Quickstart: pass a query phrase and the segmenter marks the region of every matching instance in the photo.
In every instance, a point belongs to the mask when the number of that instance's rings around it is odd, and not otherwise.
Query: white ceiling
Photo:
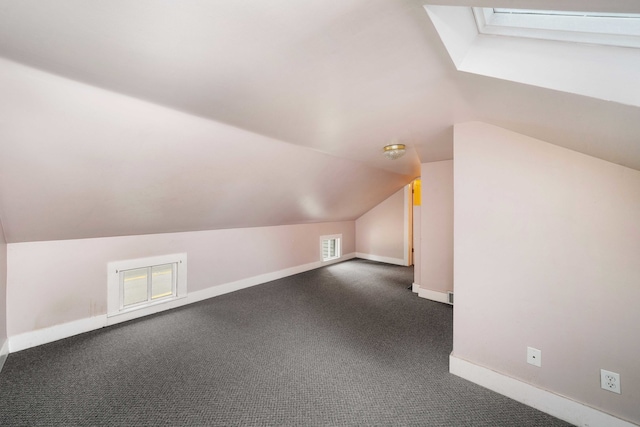
[[[11,94],[0,99],[4,130],[0,129],[2,180],[0,187],[0,217],[10,241],[55,239],[345,219],[354,219],[419,173],[419,163],[448,159],[452,156],[452,125],[457,122],[481,120],[640,170],[640,108],[464,73],[457,72],[420,2],[411,0],[190,0],[174,1],[0,0],[0,58],[0,89]],[[119,182],[118,191],[133,195],[147,191],[152,200],[143,207],[155,221],[143,226],[130,216],[118,220],[106,201],[117,200],[100,177],[109,176],[118,158],[109,148],[125,151],[136,141],[151,147],[163,135],[173,135],[167,153],[179,152],[183,137],[210,126],[222,153],[241,143],[246,154],[248,146],[238,132],[226,142],[218,137],[223,123],[252,133],[251,144],[289,144],[325,153],[297,149],[295,157],[313,155],[301,169],[290,162],[277,167],[290,173],[280,176],[290,213],[237,218],[203,215],[221,200],[206,194],[201,181],[222,178],[198,172],[170,191],[181,195],[183,212],[160,213],[154,208],[162,199],[159,175],[149,181],[130,175],[127,182],[140,186],[137,193]],[[638,2],[572,1],[443,1],[437,3],[489,6],[600,9],[631,12]],[[242,173],[253,178],[278,176],[268,150],[262,157],[272,167],[248,173],[260,158],[243,159],[239,152],[230,156],[227,180],[236,183]],[[394,138],[409,145],[409,155],[392,162],[381,157],[380,148]],[[56,165],[49,177],[38,176],[43,164],[57,153],[69,171],[85,171],[64,181]],[[86,228],[75,232],[67,222],[78,222],[70,209],[55,205],[55,196],[76,204],[85,215]],[[349,182],[338,195],[340,180],[332,176],[325,186],[316,184],[330,163],[341,164],[334,172]],[[199,156],[196,151],[182,159],[185,168],[204,168],[212,153]],[[47,206],[37,201],[44,190],[57,219],[46,220],[30,211]],[[317,201],[315,215],[293,207],[305,193]],[[316,174],[296,191],[285,181],[293,181],[292,169],[299,176],[313,170]],[[72,202],[80,194],[92,194],[90,202]],[[60,144],[52,153],[40,148],[48,142]],[[15,62],[65,78],[60,79],[13,63]],[[161,123],[145,117],[152,113],[166,118]],[[34,175],[24,185],[20,169]],[[79,120],[60,125],[60,117],[75,117]],[[360,201],[349,201],[357,191],[364,193]],[[113,127],[129,129],[127,139]],[[378,190],[365,189],[366,182],[376,183]],[[129,108],[136,111],[129,116],[118,116]],[[36,188],[46,182],[53,188]],[[171,109],[201,118],[190,118]]]

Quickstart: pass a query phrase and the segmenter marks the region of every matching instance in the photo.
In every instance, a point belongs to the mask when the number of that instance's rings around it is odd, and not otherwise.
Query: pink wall
[[[2,153],[0,157],[0,204],[8,243],[104,237],[354,220],[408,182],[410,178],[351,160],[285,142],[58,77],[0,59],[0,105]]]
[[[421,282],[421,206],[413,206],[413,238],[414,260],[414,284],[418,286]],[[414,286],[413,292],[417,292]]]
[[[449,160],[422,164],[421,179],[422,196],[421,219],[420,281],[419,284],[421,289],[445,293],[453,290],[453,160]]]
[[[640,423],[640,372],[638,358],[640,354],[640,309],[640,172],[482,123],[455,125],[455,251],[454,356],[586,404],[635,423]],[[600,390],[600,368],[621,374],[622,395]],[[542,350],[542,368],[526,364],[526,346]]]
[[[7,329],[6,324],[7,318],[6,314],[7,306],[6,300],[7,288],[6,284],[7,274],[7,246],[4,235],[2,223],[0,220],[0,349],[7,338]]]
[[[107,262],[185,252],[188,258],[188,291],[193,292],[254,276],[320,261],[320,235],[342,234],[343,254],[355,253],[355,225],[353,221],[339,222],[176,233],[56,241],[13,243],[8,245],[7,321],[8,335],[12,336],[64,323],[106,314],[107,306]]]
[[[405,218],[406,214],[404,188],[402,188],[356,220],[356,251],[359,257],[389,262],[404,264],[405,240]]]

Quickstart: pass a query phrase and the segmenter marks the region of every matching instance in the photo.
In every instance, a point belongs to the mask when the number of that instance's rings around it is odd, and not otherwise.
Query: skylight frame
[[[486,8],[474,7],[473,11],[478,30],[480,34],[529,38],[569,42],[585,43],[621,47],[640,48],[640,14],[617,14],[542,10]]]
[[[603,18],[618,18],[627,19],[625,18],[635,19],[640,18],[640,14],[619,13],[607,12],[593,12],[571,11],[548,10],[532,9],[501,8],[500,8],[492,8],[494,13],[503,13],[521,15],[543,15],[566,16],[588,17]]]

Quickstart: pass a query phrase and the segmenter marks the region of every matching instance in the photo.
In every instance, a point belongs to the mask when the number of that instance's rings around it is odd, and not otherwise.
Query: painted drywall
[[[0,140],[2,144],[0,192],[0,210],[8,243],[192,231],[354,220],[409,182],[411,178],[267,137],[49,74],[0,59]]]
[[[421,181],[422,195],[421,218],[420,280],[419,285],[422,290],[443,293],[453,290],[453,160],[421,164]]]
[[[638,368],[640,311],[637,304],[640,295],[640,172],[482,123],[467,123],[455,126],[454,151],[455,214],[454,259],[455,294],[454,319],[454,356],[561,395],[635,423],[640,423],[640,372]],[[622,394],[614,394],[600,388],[600,368],[620,373]],[[542,350],[542,367],[537,367],[526,363],[526,346]]]
[[[7,341],[7,329],[6,325],[7,319],[7,303],[6,299],[7,289],[7,246],[4,235],[1,218],[0,221],[0,370],[2,367],[9,347],[5,344]]]
[[[320,261],[320,235],[341,234],[343,254],[353,253],[355,249],[355,221],[340,222],[176,233],[38,242],[13,243],[8,245],[7,322],[9,337],[53,326],[106,314],[107,306],[107,262],[187,252],[188,262],[188,293],[194,292],[263,274]]]
[[[413,256],[414,266],[414,282],[413,291],[418,292],[419,283],[421,282],[421,212],[421,206],[417,206],[413,205],[413,246],[414,252]]]
[[[399,190],[356,220],[356,252],[359,257],[389,262],[404,265],[405,249],[405,188]]]
[[[528,37],[516,29],[496,27],[488,34],[478,34],[478,26],[475,21],[471,7],[449,6],[438,5],[425,8],[458,70],[462,71],[596,98],[640,107],[640,88],[635,84],[636,76],[634,72],[640,65],[640,55],[636,49],[599,44],[601,37],[594,37],[586,33],[564,34],[560,37],[567,37],[572,41],[544,40],[540,37]],[[575,77],[580,70],[580,78]],[[493,28],[489,23],[487,29]]]

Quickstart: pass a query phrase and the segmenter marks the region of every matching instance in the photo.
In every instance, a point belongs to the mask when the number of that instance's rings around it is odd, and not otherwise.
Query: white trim
[[[72,336],[98,329],[106,326],[107,314],[98,316],[86,318],[70,322],[20,334],[9,337],[9,351],[12,353]]]
[[[191,292],[184,298],[149,307],[149,311],[134,311],[108,318],[106,314],[74,321],[9,337],[5,344],[11,353],[66,338],[79,334],[162,311],[182,306],[271,281],[345,261],[356,257],[355,253],[349,253],[337,259],[325,262],[318,261],[289,268],[211,287],[200,291]]]
[[[127,311],[113,315],[107,317],[105,326],[109,326],[138,318],[143,317],[182,306],[193,302],[187,297],[182,297],[163,301],[150,305],[138,310],[133,310]]]
[[[5,339],[1,347],[0,348],[0,371],[1,371],[9,353],[9,340]]]
[[[259,275],[210,287],[206,289],[189,293],[185,298],[173,300],[166,303],[150,307],[148,310],[140,311],[134,311],[123,314],[116,317],[109,317],[106,322],[108,326],[152,314],[190,304],[221,295],[254,286],[315,269],[355,258],[355,253],[350,253],[339,258],[323,262],[318,261],[297,266],[273,272]]]
[[[414,283],[412,285],[412,292],[416,293],[416,294],[418,293],[420,288],[418,284]]]
[[[582,43],[508,36],[501,37],[479,33],[472,9],[468,7],[425,5],[426,10],[456,67],[460,71],[561,91],[634,106],[640,106],[640,87],[637,83],[637,70],[640,66],[640,53],[638,49]],[[580,78],[576,78],[576,70],[581,70]]]
[[[448,304],[448,298],[446,292],[435,291],[427,289],[421,288],[419,286],[418,292],[418,296],[422,298],[428,299],[434,301]]]
[[[340,258],[333,260],[325,262],[322,262],[316,267],[309,268],[299,272],[303,272],[333,264],[339,263],[348,260],[356,258],[356,252],[352,252],[347,254],[343,254]],[[305,264],[305,266],[316,265],[316,263],[308,263],[310,264]],[[288,275],[297,274],[299,273],[297,273],[292,273]],[[299,267],[295,267],[293,268],[297,268]],[[285,277],[287,276],[283,276],[281,277]],[[281,270],[284,271],[286,270]],[[276,279],[271,279],[274,280]]]
[[[403,265],[408,267],[409,263],[409,251],[410,241],[409,239],[413,237],[410,234],[410,220],[409,202],[412,206],[412,200],[411,195],[412,184],[409,184],[404,187],[403,200],[403,244],[404,248],[403,255],[404,261]]]
[[[634,424],[565,397],[537,387],[530,384],[457,357],[451,354],[449,372],[458,376],[541,411],[578,426],[634,427]]]
[[[109,262],[107,263],[107,317],[123,316],[123,321],[175,307],[173,303],[177,300],[187,296],[187,253],[174,254]],[[120,287],[121,281],[121,271],[164,264],[177,264],[175,291],[175,295],[169,298],[156,301],[150,301],[143,305],[129,308],[122,308],[120,303],[121,295]],[[136,315],[131,316],[135,311]],[[112,323],[118,323],[118,321]]]
[[[640,36],[636,31],[638,18],[622,18],[618,16],[572,16],[556,14],[495,13],[493,8],[472,7],[473,12],[476,22],[478,31],[482,34],[552,40],[564,42],[574,42],[636,48],[640,47]]]
[[[342,255],[342,234],[334,234],[332,235],[324,235],[320,236],[320,260],[324,265],[325,263],[341,259]],[[337,248],[336,247],[337,256],[333,257],[330,257],[326,259],[324,257],[324,242],[329,240],[335,240]]]
[[[352,253],[344,255],[340,258],[324,262],[319,261],[310,263],[252,277],[211,287],[204,290],[193,292],[188,295],[186,301],[183,305],[193,303],[239,290],[251,287],[315,269],[355,258],[355,254]]]
[[[355,257],[359,258],[379,262],[403,266],[407,266],[403,259],[381,256],[356,252]]]

